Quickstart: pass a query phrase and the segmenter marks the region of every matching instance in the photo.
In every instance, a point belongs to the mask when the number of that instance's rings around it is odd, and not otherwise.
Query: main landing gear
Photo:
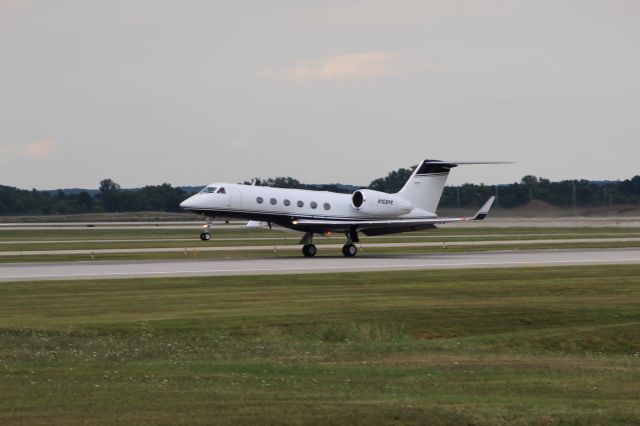
[[[313,232],[307,232],[300,240],[299,244],[303,244],[302,252],[305,257],[313,257],[317,254],[317,249],[313,242]]]
[[[347,239],[347,243],[342,247],[342,252],[345,257],[352,257],[356,256],[357,252],[357,248],[355,244],[352,244],[359,242],[357,231],[353,229],[345,233]]]
[[[342,251],[342,252],[345,257],[354,257],[357,253],[357,248],[354,244],[350,243],[348,243],[343,246]]]
[[[352,230],[345,233],[347,240],[346,244],[342,248],[342,252],[345,257],[352,257],[356,256],[358,250],[354,243],[360,242],[356,231]],[[317,253],[317,249],[313,242],[313,232],[307,232],[300,241],[300,244],[303,244],[302,252],[305,257],[314,257]]]
[[[204,224],[203,227],[203,231],[200,235],[200,239],[203,241],[209,241],[211,237],[210,233],[210,229],[212,221],[212,218],[208,217],[207,217],[205,226]]]
[[[307,232],[300,240],[299,244],[303,244],[302,252],[305,257],[313,257],[317,254],[317,249],[313,242],[313,232]]]
[[[313,257],[317,254],[317,249],[315,245],[313,244],[305,244],[302,249],[303,255],[306,257]]]

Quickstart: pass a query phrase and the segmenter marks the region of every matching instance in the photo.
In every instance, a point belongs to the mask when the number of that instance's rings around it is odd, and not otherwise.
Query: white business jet
[[[463,218],[439,218],[435,213],[450,171],[454,167],[465,164],[501,164],[497,162],[454,162],[434,160],[423,160],[399,192],[392,194],[362,188],[349,195],[325,191],[302,190],[227,183],[212,183],[180,204],[183,209],[207,217],[207,222],[200,236],[203,241],[210,240],[210,227],[213,217],[245,219],[254,223],[265,222],[270,226],[274,224],[305,233],[299,243],[303,245],[302,252],[308,258],[316,255],[317,249],[313,242],[314,235],[325,235],[336,232],[343,232],[346,236],[346,244],[342,247],[343,256],[352,257],[357,253],[358,232],[370,236],[383,235],[434,228],[436,224],[481,220],[485,218],[495,198],[491,196],[474,216]]]

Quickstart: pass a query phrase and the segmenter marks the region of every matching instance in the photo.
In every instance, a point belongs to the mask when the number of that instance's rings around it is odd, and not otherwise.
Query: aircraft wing
[[[368,235],[380,235],[382,234],[374,231],[375,229],[386,230],[390,233],[421,229],[432,228],[437,224],[482,220],[486,217],[496,197],[492,196],[488,200],[477,212],[476,214],[470,217],[454,218],[403,219],[345,220],[336,221],[317,219],[296,219],[292,221],[293,225],[303,228],[310,228],[314,227],[338,230],[346,230],[354,228]],[[374,232],[366,232],[371,229]]]

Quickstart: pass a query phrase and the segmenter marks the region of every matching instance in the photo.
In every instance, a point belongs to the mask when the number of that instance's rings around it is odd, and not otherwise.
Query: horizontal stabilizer
[[[431,160],[425,160],[426,163],[436,164],[440,164],[463,165],[470,165],[491,164],[513,164],[513,162],[497,161],[453,161]]]
[[[493,164],[512,164],[511,162],[493,161],[453,161],[431,160],[423,160],[417,168],[414,173],[415,176],[420,176],[447,173],[452,169],[460,165],[470,165]]]

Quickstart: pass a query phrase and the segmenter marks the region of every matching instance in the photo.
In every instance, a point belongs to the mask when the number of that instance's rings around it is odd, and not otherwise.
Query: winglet
[[[495,196],[491,196],[473,217],[467,219],[470,220],[484,220],[487,215],[495,199]]]

